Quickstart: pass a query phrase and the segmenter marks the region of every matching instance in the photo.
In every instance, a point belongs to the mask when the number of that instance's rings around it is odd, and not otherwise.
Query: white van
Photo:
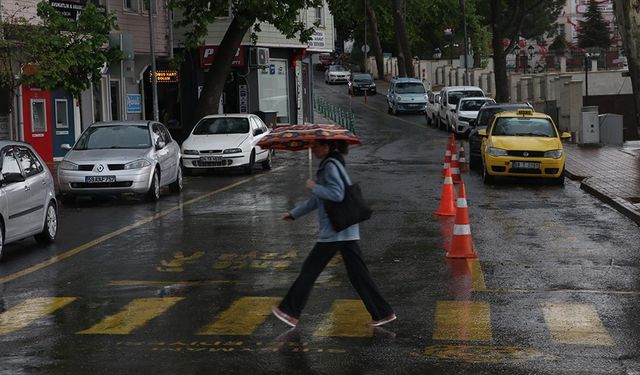
[[[390,81],[387,97],[388,112],[395,115],[406,112],[415,112],[424,114],[426,110],[427,100],[428,96],[424,84],[419,79],[411,78],[395,78]]]
[[[485,95],[482,89],[476,86],[446,86],[440,90],[440,102],[441,102],[438,119],[438,127],[448,131],[455,131],[455,123],[454,112],[459,101],[464,97],[484,97]]]

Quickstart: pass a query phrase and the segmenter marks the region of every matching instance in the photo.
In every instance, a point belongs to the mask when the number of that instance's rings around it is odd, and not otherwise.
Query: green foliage
[[[578,46],[581,48],[601,48],[605,49],[610,47],[611,42],[607,25],[602,16],[598,8],[598,4],[595,0],[591,0],[584,21],[579,21],[578,40]]]
[[[31,64],[38,67],[33,75],[20,74],[17,83],[23,83],[46,89],[62,88],[67,93],[76,96],[89,87],[92,81],[97,83],[101,76],[100,71],[104,64],[119,61],[121,55],[118,50],[103,48],[108,42],[109,33],[117,28],[115,14],[107,15],[89,1],[76,22],[64,17],[44,0],[37,5],[37,14],[41,21],[31,24],[25,19],[3,19],[5,34],[12,46],[8,46],[6,50],[16,66]],[[16,72],[16,68],[7,70],[5,64],[3,77],[10,80]]]
[[[564,34],[561,34],[556,36],[549,47],[550,52],[551,51],[555,51],[557,53],[564,53],[570,46],[569,42],[566,39]]]

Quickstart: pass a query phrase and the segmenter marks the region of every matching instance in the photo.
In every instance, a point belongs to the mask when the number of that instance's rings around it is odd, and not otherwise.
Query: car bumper
[[[250,160],[250,153],[240,153],[227,156],[220,156],[214,157],[219,160],[207,160],[206,156],[196,155],[182,155],[182,164],[184,168],[197,169],[230,168],[245,166],[249,164]]]
[[[375,94],[376,92],[376,87],[355,87],[355,86],[351,89],[355,92],[353,93],[364,93],[366,92],[370,94]]]
[[[328,82],[333,83],[347,83],[348,81],[348,77],[333,76],[329,76],[328,78]]]
[[[456,122],[455,133],[458,135],[468,135],[470,131],[469,123],[464,121],[458,121]]]
[[[400,112],[423,112],[423,114],[426,110],[426,103],[397,103],[396,106],[396,110]]]
[[[142,168],[133,170],[111,171],[106,171],[99,174],[88,171],[65,170],[59,169],[57,173],[59,187],[61,194],[80,195],[115,194],[126,193],[146,193],[151,185],[151,180],[154,169],[153,165]],[[87,183],[85,178],[89,176],[115,176],[115,182]]]
[[[489,175],[494,176],[528,177],[547,178],[557,178],[562,175],[565,163],[565,156],[559,159],[545,158],[527,158],[507,156],[502,156],[496,157],[487,155],[484,159],[485,166]],[[538,167],[522,168],[514,168],[514,162],[539,163]]]

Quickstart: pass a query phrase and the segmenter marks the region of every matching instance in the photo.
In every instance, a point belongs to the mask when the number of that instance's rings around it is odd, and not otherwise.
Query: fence
[[[329,102],[322,97],[317,96],[314,100],[314,109],[325,117],[349,130],[356,135],[355,124],[355,114],[350,110],[346,110]]]

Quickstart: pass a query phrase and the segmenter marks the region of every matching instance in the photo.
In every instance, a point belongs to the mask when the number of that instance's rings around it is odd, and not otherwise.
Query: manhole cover
[[[472,363],[498,363],[511,361],[531,360],[541,358],[554,359],[532,348],[510,347],[488,346],[467,346],[445,345],[427,346],[423,353],[427,358],[438,360],[445,360],[460,361]]]

